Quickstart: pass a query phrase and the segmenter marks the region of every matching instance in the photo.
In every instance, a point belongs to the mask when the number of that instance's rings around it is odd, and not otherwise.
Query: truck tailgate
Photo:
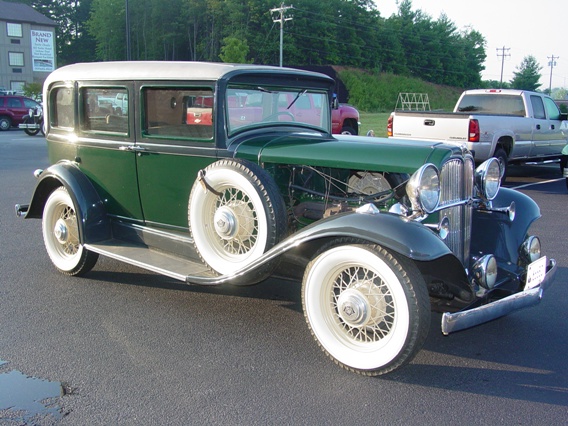
[[[393,138],[415,139],[452,142],[467,142],[469,130],[469,114],[450,113],[404,112],[397,112],[393,114]]]

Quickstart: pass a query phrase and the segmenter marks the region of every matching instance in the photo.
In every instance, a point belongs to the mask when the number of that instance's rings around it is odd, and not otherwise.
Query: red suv
[[[40,104],[32,99],[21,96],[9,95],[0,96],[0,130],[4,131],[23,123],[23,117],[29,114],[29,109],[38,107]]]

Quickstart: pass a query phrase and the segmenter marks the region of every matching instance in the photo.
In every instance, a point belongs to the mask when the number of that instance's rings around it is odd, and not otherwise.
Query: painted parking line
[[[510,188],[516,190],[531,186],[536,185],[546,184],[555,182],[560,181],[566,179],[563,177],[561,178],[553,179],[545,181],[530,183],[522,185],[511,187]]]

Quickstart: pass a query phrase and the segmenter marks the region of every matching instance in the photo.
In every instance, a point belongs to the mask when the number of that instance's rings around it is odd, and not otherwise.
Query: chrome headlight
[[[406,190],[408,196],[412,204],[413,209],[422,211],[426,213],[432,213],[438,206],[440,198],[440,182],[438,170],[433,164],[426,164],[416,171],[411,177],[407,185]]]
[[[501,166],[499,161],[495,158],[490,158],[483,163],[476,169],[475,176],[475,183],[479,194],[484,200],[489,201],[494,199],[499,192],[501,180]]]
[[[529,264],[537,260],[541,257],[541,244],[539,238],[535,236],[528,236],[521,246],[520,251],[521,256],[525,263]]]
[[[498,267],[496,259],[493,255],[485,255],[476,261],[472,268],[474,276],[479,285],[487,289],[490,289],[494,287],[496,282],[498,271]]]

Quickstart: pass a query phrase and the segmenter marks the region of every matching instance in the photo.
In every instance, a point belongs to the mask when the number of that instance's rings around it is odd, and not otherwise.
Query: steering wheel
[[[294,116],[291,112],[287,111],[279,111],[277,112],[272,114],[266,117],[262,120],[264,122],[271,121],[281,115],[289,116],[292,120],[293,121],[295,121],[295,117]]]

